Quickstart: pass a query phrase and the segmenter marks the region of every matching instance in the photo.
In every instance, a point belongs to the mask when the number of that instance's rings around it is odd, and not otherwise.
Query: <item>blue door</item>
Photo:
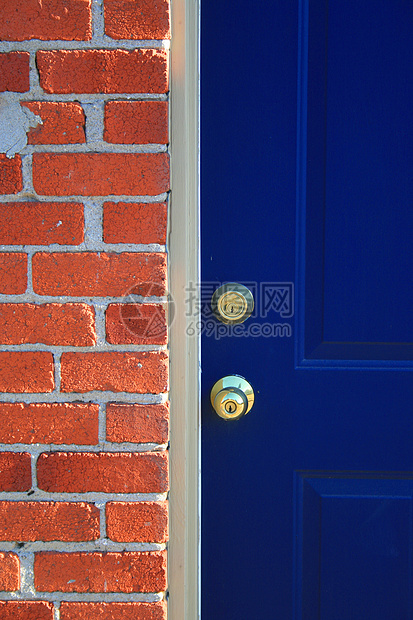
[[[202,562],[203,620],[413,620],[413,300],[412,289],[413,255],[413,3],[409,0],[281,0],[260,2],[209,0],[202,2],[202,284],[203,318]],[[217,380],[233,374],[244,376],[254,388],[255,402],[250,412],[237,420],[222,420],[211,407],[210,390]],[[256,299],[253,313],[243,324],[227,325],[212,316],[209,301],[214,289],[227,282],[245,284]]]

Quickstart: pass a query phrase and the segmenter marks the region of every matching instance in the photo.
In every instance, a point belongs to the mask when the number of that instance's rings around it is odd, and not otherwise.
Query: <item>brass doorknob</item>
[[[249,412],[253,405],[254,401],[254,393],[251,385],[242,377],[238,375],[231,375],[223,378],[215,383],[211,391],[211,402],[214,409],[221,418],[228,420],[238,419]]]

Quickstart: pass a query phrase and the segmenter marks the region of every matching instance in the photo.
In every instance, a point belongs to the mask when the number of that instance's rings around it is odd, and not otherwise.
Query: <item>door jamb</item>
[[[168,246],[170,260],[169,267],[170,289],[175,308],[170,331],[171,364],[170,369],[171,390],[170,459],[171,484],[170,503],[170,541],[168,547],[169,594],[168,605],[168,620],[198,620],[200,616],[200,337],[188,335],[188,322],[196,324],[197,316],[188,310],[188,283],[194,283],[196,289],[200,280],[199,181],[199,26],[200,0],[172,0],[171,89],[171,196]]]

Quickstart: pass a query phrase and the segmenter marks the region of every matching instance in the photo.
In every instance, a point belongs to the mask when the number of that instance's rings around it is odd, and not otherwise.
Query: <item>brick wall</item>
[[[0,0],[0,346],[0,619],[35,620],[166,620],[166,545],[168,533],[168,370],[166,317],[166,230],[169,183],[168,138],[168,72],[169,0]]]

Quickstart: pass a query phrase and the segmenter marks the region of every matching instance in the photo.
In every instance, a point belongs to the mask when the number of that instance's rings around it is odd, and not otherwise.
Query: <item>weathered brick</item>
[[[168,456],[166,452],[137,453],[82,453],[58,452],[56,453],[42,453],[39,457],[37,464],[38,485],[42,490],[50,492],[74,492],[78,493],[89,492],[120,493],[165,493],[168,489]]]
[[[106,436],[108,441],[114,442],[151,443],[162,444],[167,443],[168,439],[169,419],[169,403],[157,404],[136,404],[108,403],[106,409]]]
[[[168,51],[156,49],[114,50],[104,50],[67,50],[37,51],[37,64],[40,76],[40,86],[48,93],[146,93],[166,93],[168,89]]]
[[[27,255],[22,253],[0,253],[0,294],[22,294],[26,291],[27,285]]]
[[[105,33],[112,38],[117,39],[144,39],[161,40],[170,38],[170,21],[169,0],[105,0]]]
[[[158,304],[147,304],[137,303],[135,304],[110,304],[106,311],[106,337],[108,342],[112,344],[156,344],[161,345],[167,343],[167,327],[165,306]]]
[[[106,243],[159,244],[164,245],[166,242],[167,220],[167,203],[138,203],[108,202],[104,204],[103,221],[103,238]]]
[[[168,502],[109,502],[106,506],[107,537],[116,542],[148,542],[165,543],[168,539]]]
[[[0,392],[21,393],[44,393],[53,391],[54,387],[54,366],[52,354],[48,352],[34,351],[10,351],[8,352],[0,352]]]
[[[169,190],[169,157],[167,153],[34,153],[33,158],[33,182],[35,189],[39,195],[57,195],[70,196],[74,195],[89,196],[125,195],[138,196],[149,195],[156,196]]]
[[[66,553],[46,552],[36,553],[34,563],[35,587],[37,591],[90,592],[158,592],[166,590],[166,552],[162,551],[154,552],[90,553]]]
[[[91,38],[91,0],[12,0],[0,0],[0,40],[11,41],[20,41],[33,39],[48,40],[87,40]]]
[[[96,296],[123,296],[131,293],[144,296],[157,295],[164,295],[166,291],[166,254],[160,253],[44,253],[40,252],[33,255],[33,290],[40,295]]]
[[[74,144],[86,142],[85,131],[85,116],[82,108],[80,104],[71,102],[22,102],[22,104],[41,117],[43,124],[39,124],[28,133],[28,144]]]
[[[63,353],[61,359],[61,392],[78,392],[82,393],[96,390],[103,391],[124,392],[145,394],[147,393],[156,394],[168,391],[168,357],[166,352],[113,352],[83,353]]]
[[[54,616],[53,608],[53,604],[43,601],[0,601],[0,620],[53,620]]]
[[[0,154],[0,194],[15,194],[21,191],[23,187],[22,182],[22,174],[21,159],[20,155],[16,155],[12,158],[7,158],[6,154]]]
[[[50,303],[41,305],[27,304],[0,304],[0,344],[14,344],[41,343],[49,345],[74,346],[90,346],[96,344],[96,338],[94,314],[94,309],[86,304],[69,303],[65,304]]]
[[[20,587],[20,565],[18,556],[13,553],[0,553],[0,591],[17,591]],[[0,618],[3,618],[2,614],[2,610],[0,606]]]
[[[60,608],[60,620],[167,620],[167,606],[165,601],[153,603],[119,602],[106,603],[104,602],[95,603],[85,602],[68,602],[62,601]]]
[[[31,487],[31,458],[29,453],[0,452],[0,492],[19,492],[28,491]]]
[[[98,443],[98,418],[99,408],[97,404],[87,403],[0,403],[0,443],[14,444],[19,443],[32,444],[36,443],[51,444],[65,444],[94,445]]]
[[[15,202],[13,203],[0,203],[0,243],[4,245],[49,245],[55,243],[69,245],[76,245],[82,243],[84,239],[84,224],[83,205],[79,203]]]
[[[0,92],[8,91],[15,92],[26,92],[30,89],[29,74],[30,68],[29,64],[31,55],[27,52],[10,52],[8,53],[0,53]],[[2,27],[1,10],[3,4],[13,5],[6,0],[0,0],[0,32]]]
[[[0,501],[0,541],[86,541],[98,539],[100,534],[99,523],[99,510],[93,504],[60,502],[20,502]]]
[[[110,143],[133,144],[145,144],[149,143],[160,144],[166,144],[168,141],[168,103],[164,101],[134,101],[130,102],[120,101],[108,102],[105,106],[105,113],[104,122],[105,126],[104,137],[105,141]]]

